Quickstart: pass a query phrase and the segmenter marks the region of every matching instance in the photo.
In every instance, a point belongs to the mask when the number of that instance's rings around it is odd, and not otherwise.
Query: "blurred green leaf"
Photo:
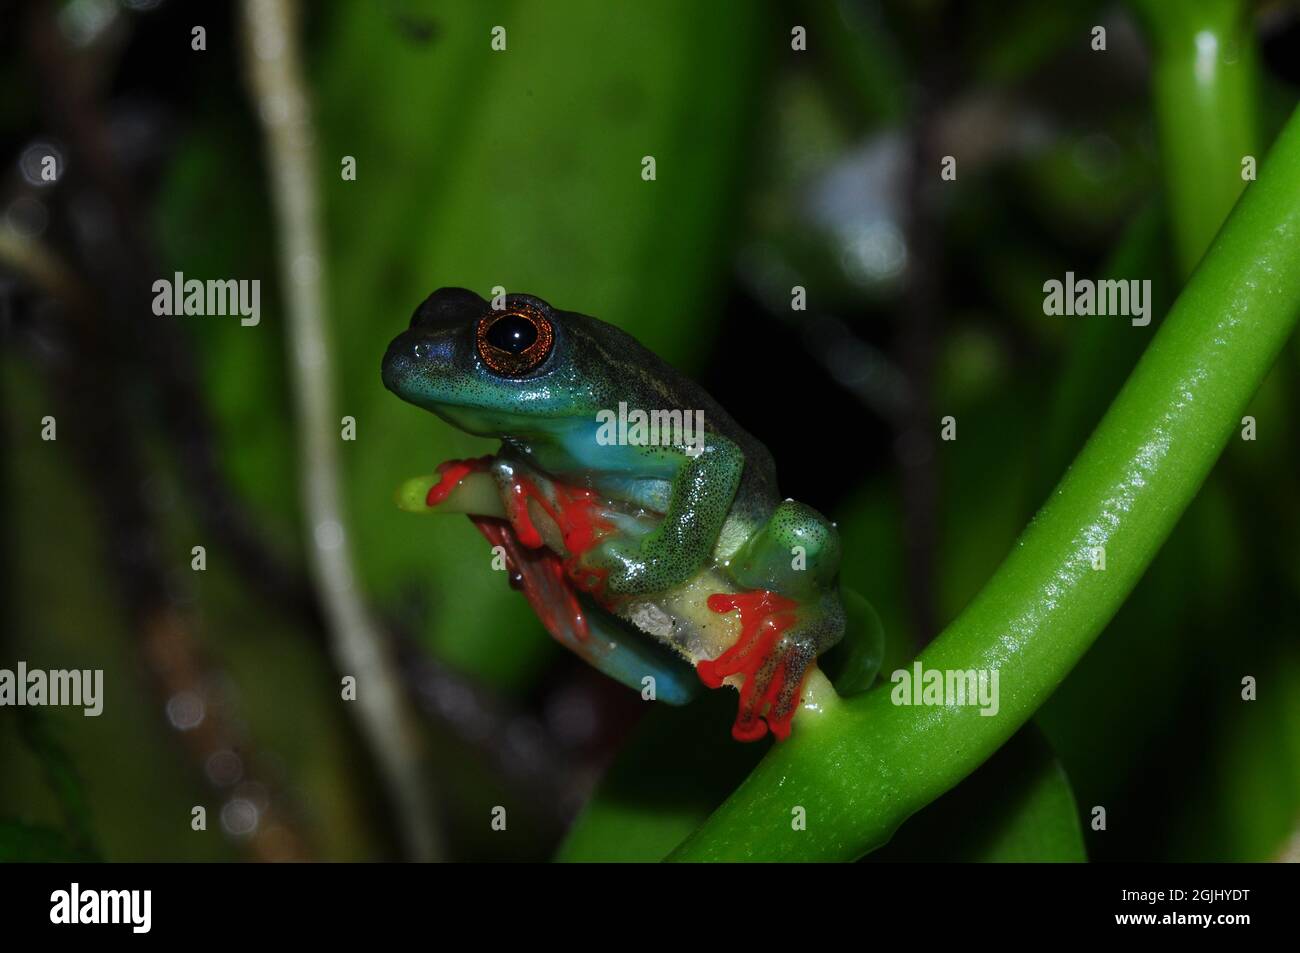
[[[53,720],[47,713],[38,709],[22,708],[19,717],[20,733],[25,743],[41,765],[48,784],[55,795],[68,826],[70,843],[80,852],[92,857],[97,854],[90,810],[81,777],[65,747],[55,734]]]
[[[95,860],[97,858],[83,849],[76,847],[66,834],[48,827],[28,824],[14,820],[0,819],[0,862],[58,862]]]
[[[1023,80],[1046,61],[1068,55],[1072,48],[1076,52],[1090,50],[1091,27],[1096,17],[1097,0],[1060,0],[1048,4],[1027,0],[994,0],[978,4],[979,13],[969,16],[973,69],[980,78],[992,83],[1007,84]]]
[[[729,733],[738,697],[730,688],[709,692],[688,706],[678,708],[656,704],[623,747],[557,853],[557,861],[660,861],[710,814],[752,769],[771,742],[744,744],[736,742]]]
[[[960,785],[907,821],[887,846],[869,856],[870,861],[1015,862],[1079,862],[1087,859],[1078,809],[1067,775],[1039,730],[1031,723],[1014,736],[1001,750]]]
[[[1300,648],[1294,640],[1294,603],[1287,599],[1279,612],[1251,613],[1251,620],[1239,619],[1245,639],[1219,638],[1198,658],[1211,663],[1202,669],[1190,699],[1205,711],[1201,718],[1174,726],[1183,733],[1196,732],[1190,750],[1199,757],[1175,768],[1188,777],[1186,796],[1179,800],[1168,830],[1173,859],[1183,861],[1265,862],[1279,859],[1288,843],[1300,833]],[[1255,699],[1243,698],[1245,677],[1255,680]]]

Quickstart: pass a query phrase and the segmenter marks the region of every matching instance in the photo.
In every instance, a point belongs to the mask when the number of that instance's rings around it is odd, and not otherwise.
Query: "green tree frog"
[[[398,495],[408,508],[468,513],[485,537],[505,555],[510,578],[554,637],[608,674],[658,700],[683,704],[699,684],[736,687],[741,697],[732,735],[740,740],[787,736],[816,657],[840,640],[846,623],[838,587],[840,540],[835,526],[809,506],[778,496],[772,456],[702,389],[621,330],[596,318],[556,309],[526,293],[502,297],[495,308],[471,290],[443,287],[418,306],[408,328],[392,341],[382,362],[382,382],[396,395],[471,434],[500,439],[496,455],[441,464],[436,474],[410,481]]]

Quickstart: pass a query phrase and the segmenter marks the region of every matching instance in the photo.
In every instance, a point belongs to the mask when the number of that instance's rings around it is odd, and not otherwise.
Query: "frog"
[[[396,396],[469,434],[499,441],[498,452],[474,459],[452,460],[402,486],[398,500],[407,510],[467,513],[551,635],[594,666],[653,700],[685,705],[700,687],[732,686],[740,695],[731,735],[741,741],[787,738],[819,657],[841,640],[847,623],[838,585],[841,543],[837,527],[816,509],[779,494],[773,455],[698,384],[612,323],[556,307],[529,293],[500,294],[490,302],[469,288],[443,287],[429,295],[386,349],[381,368],[382,384]]]

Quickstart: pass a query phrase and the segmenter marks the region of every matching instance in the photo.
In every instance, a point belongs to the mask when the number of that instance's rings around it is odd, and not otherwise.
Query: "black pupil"
[[[538,333],[533,323],[526,318],[513,314],[508,314],[495,321],[487,330],[486,340],[494,347],[512,354],[520,354],[537,341]]]

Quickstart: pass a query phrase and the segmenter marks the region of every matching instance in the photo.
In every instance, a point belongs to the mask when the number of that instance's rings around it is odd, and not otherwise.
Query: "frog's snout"
[[[431,334],[424,328],[413,328],[397,336],[390,344],[385,354],[381,369],[382,379],[386,388],[408,401],[417,402],[440,375],[438,370],[452,367],[455,348],[455,341],[448,335]]]
[[[442,288],[429,295],[415,310],[408,328],[390,343],[382,363],[382,377],[384,385],[403,399],[418,403],[438,373],[459,366],[458,356],[463,358],[464,348],[470,341],[474,324],[488,309],[487,302],[473,292],[460,288]]]
[[[405,401],[430,409],[449,400],[465,349],[463,329],[431,329],[427,326],[414,326],[400,334],[391,342],[383,358],[381,373],[384,386]]]
[[[381,373],[384,386],[400,396],[405,396],[404,392],[409,384],[412,371],[416,365],[415,350],[417,342],[409,331],[400,335],[390,343],[382,361]]]

